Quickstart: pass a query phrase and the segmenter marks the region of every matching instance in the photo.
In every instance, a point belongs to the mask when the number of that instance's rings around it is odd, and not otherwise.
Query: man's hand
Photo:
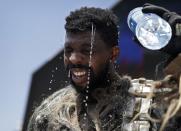
[[[143,5],[143,10],[142,8],[143,13],[154,13],[161,17],[169,23],[172,29],[172,39],[171,39],[169,44],[163,49],[161,50],[172,55],[176,55],[181,52],[181,16],[174,12],[172,12],[162,7],[151,4],[147,4],[149,3]]]
[[[161,99],[166,102],[171,103],[169,102],[173,99],[177,99],[179,96],[179,86],[178,88],[179,84],[178,79],[171,75],[167,75],[164,79],[160,81],[156,81],[154,84],[155,89],[162,89],[163,92],[161,92],[159,93],[163,95],[160,96],[159,94],[158,97],[162,97]],[[164,90],[170,90],[165,92],[164,93]]]

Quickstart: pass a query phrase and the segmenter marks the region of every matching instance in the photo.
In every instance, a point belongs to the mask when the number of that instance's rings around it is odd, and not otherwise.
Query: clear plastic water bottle
[[[142,7],[138,7],[129,12],[127,20],[128,25],[131,30],[136,36],[139,41],[145,48],[153,50],[158,50],[166,46],[169,42],[171,38],[172,34],[172,30],[169,24],[163,19],[157,15],[152,13],[143,13],[142,11]]]

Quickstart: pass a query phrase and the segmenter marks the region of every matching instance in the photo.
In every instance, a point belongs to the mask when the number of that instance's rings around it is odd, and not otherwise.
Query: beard
[[[96,73],[93,71],[92,67],[90,67],[87,65],[80,65],[82,64],[75,65],[71,64],[67,65],[66,69],[69,73],[70,71],[70,70],[74,68],[78,68],[83,69],[90,73],[89,78],[88,80],[87,78],[87,80],[89,84],[85,84],[87,85],[83,87],[82,86],[78,86],[72,79],[72,75],[71,73],[69,74],[70,82],[76,90],[78,92],[82,94],[88,95],[89,94],[95,90],[96,88],[101,87],[106,87],[103,85],[107,85],[109,82],[109,76],[108,78],[110,64],[111,63],[107,62],[104,64],[104,68],[103,68],[99,71]],[[88,93],[87,91],[88,89]],[[88,87],[90,88],[87,88]]]

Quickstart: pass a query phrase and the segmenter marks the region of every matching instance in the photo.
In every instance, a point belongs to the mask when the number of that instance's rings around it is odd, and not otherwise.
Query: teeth
[[[79,77],[85,75],[87,73],[84,71],[82,72],[73,72],[74,75]]]

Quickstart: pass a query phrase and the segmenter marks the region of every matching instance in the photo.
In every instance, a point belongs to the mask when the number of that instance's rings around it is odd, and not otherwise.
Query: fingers
[[[143,13],[154,13],[160,16],[161,18],[162,16],[164,12],[164,11],[155,7],[151,7],[147,6],[149,7],[145,7],[142,9]]]
[[[163,91],[159,93],[161,94],[155,97],[161,97],[165,102],[169,102],[173,99],[177,99],[179,96],[178,80],[176,80],[176,78],[171,75],[166,76],[163,80],[159,81],[156,81],[154,84],[155,89],[157,90],[161,89]],[[164,89],[171,89],[167,91],[165,90],[164,92]]]
[[[160,88],[164,86],[161,86],[164,84],[160,81],[156,81],[154,84],[155,89],[156,88]]]
[[[179,93],[178,92],[174,92],[176,93],[173,93],[169,95],[164,98],[165,101],[172,101],[170,100],[175,99],[179,97]]]
[[[157,88],[176,88],[174,87],[178,85],[178,81],[176,77],[175,79],[175,77],[171,75],[167,75],[163,80],[159,81],[155,81],[154,83],[154,87]]]
[[[143,6],[143,7],[150,6],[155,6],[153,4],[149,3],[145,3]]]
[[[162,17],[164,13],[168,12],[170,11],[162,7],[147,3],[143,5],[143,10],[142,8],[143,13],[154,13],[160,16],[161,17]]]
[[[170,25],[171,25],[172,29],[176,30],[176,25],[177,23],[181,23],[181,15],[180,17],[177,13],[173,12],[170,12],[169,15],[171,15],[167,18]]]

